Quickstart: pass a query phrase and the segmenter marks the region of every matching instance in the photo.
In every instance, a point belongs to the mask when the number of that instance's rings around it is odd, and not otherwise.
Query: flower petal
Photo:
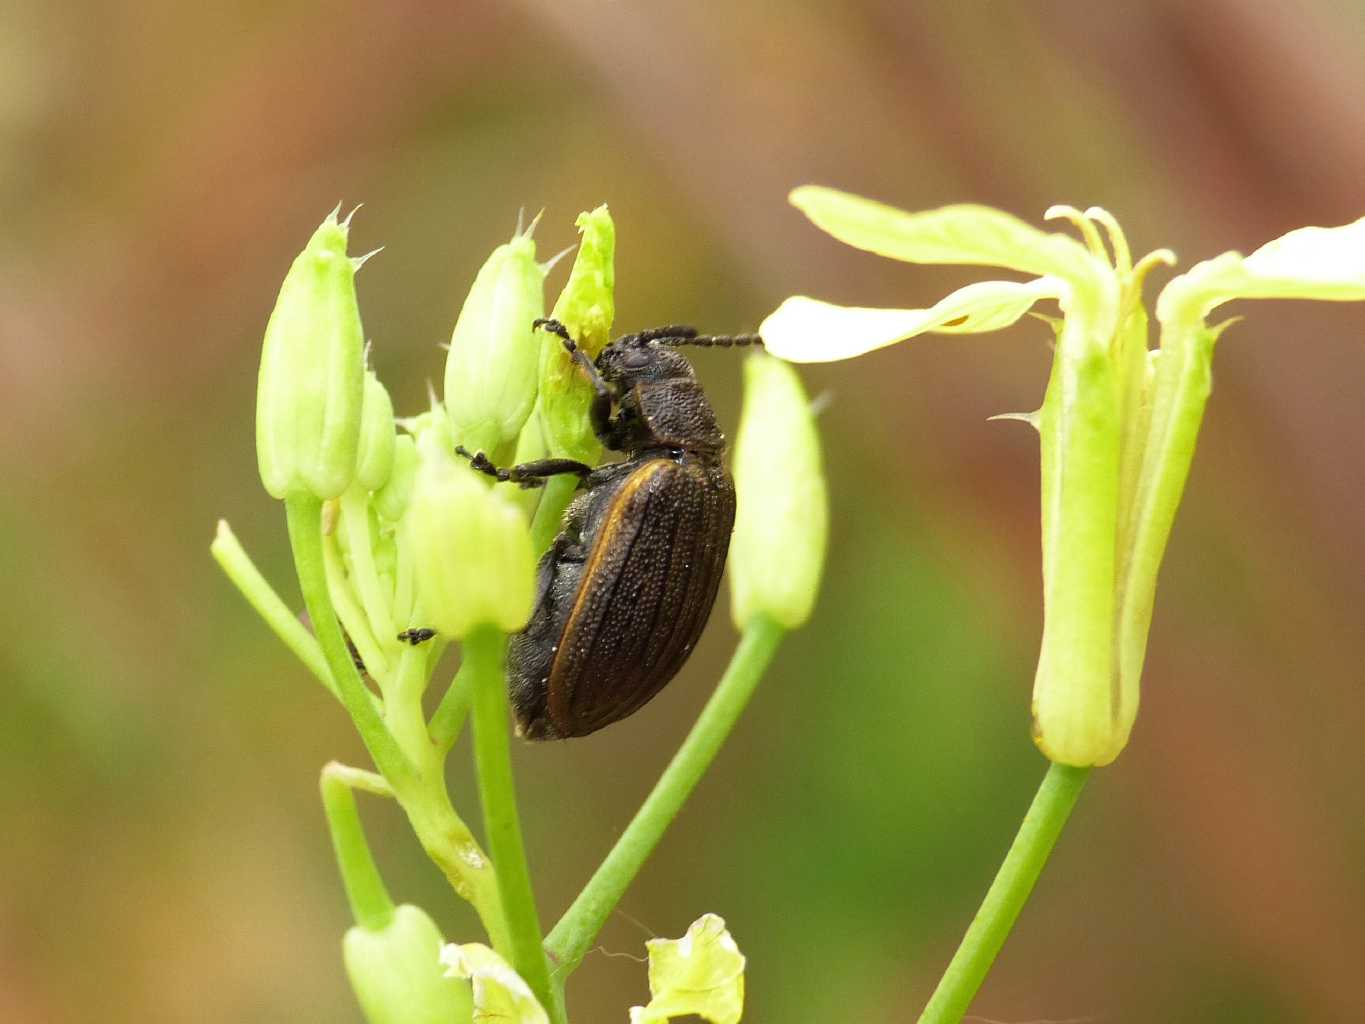
[[[1198,323],[1218,305],[1239,298],[1279,298],[1352,301],[1365,299],[1365,217],[1336,228],[1307,227],[1295,230],[1265,244],[1246,258],[1233,251],[1200,263],[1168,283],[1158,299],[1157,314],[1163,323]]]
[[[817,226],[846,244],[890,258],[922,264],[967,264],[1005,267],[1029,273],[1074,276],[1078,264],[1085,266],[1095,259],[1080,242],[1066,235],[1044,232],[1005,212],[981,205],[961,204],[913,213],[834,189],[818,186],[801,186],[788,197]]]
[[[745,958],[719,916],[709,913],[692,923],[683,939],[653,939],[648,941],[650,1002],[647,1006],[630,1008],[630,1024],[662,1024],[677,1017],[696,1016],[714,1024],[739,1024],[743,1011]]]
[[[991,281],[974,283],[952,293],[928,309],[885,309],[839,306],[804,296],[792,296],[764,320],[759,329],[768,352],[792,362],[826,362],[853,357],[926,332],[961,334],[998,330],[1017,322],[1039,299],[1060,297],[1066,285],[1056,279],[1045,277],[1028,282]]]
[[[445,977],[470,979],[473,992],[473,1024],[548,1024],[548,1017],[525,982],[505,960],[490,948],[479,943],[447,944],[440,950],[439,960],[446,968]]]
[[[1307,227],[1292,231],[1260,247],[1243,261],[1243,267],[1265,287],[1275,284],[1286,294],[1304,298],[1351,300],[1365,299],[1365,216],[1353,223],[1335,228]]]

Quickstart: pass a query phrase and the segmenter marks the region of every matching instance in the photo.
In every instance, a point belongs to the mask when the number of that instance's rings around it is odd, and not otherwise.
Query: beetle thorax
[[[671,448],[719,454],[724,448],[725,440],[709,402],[688,360],[675,351],[650,345],[639,345],[620,349],[606,348],[598,359],[598,367],[605,380],[617,389],[618,405],[616,448],[627,452],[655,448]]]

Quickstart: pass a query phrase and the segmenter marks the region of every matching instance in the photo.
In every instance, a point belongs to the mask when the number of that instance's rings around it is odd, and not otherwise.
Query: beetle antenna
[[[641,346],[656,342],[677,342],[696,337],[698,332],[695,327],[684,325],[666,325],[652,328],[619,338],[613,344],[624,346]]]
[[[671,347],[693,346],[698,347],[720,347],[724,348],[756,346],[762,347],[763,343],[761,338],[757,333],[731,336],[693,336],[661,337],[652,340],[656,344]]]

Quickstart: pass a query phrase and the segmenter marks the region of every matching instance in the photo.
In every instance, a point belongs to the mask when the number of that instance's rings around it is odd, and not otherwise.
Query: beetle
[[[509,695],[521,737],[539,740],[585,736],[634,713],[658,693],[678,672],[700,637],[716,598],[732,532],[736,497],[732,479],[724,464],[726,443],[709,402],[680,346],[724,347],[762,345],[757,335],[702,336],[692,327],[666,326],[627,335],[604,347],[594,362],[580,349],[561,322],[542,318],[533,325],[559,337],[595,390],[589,412],[592,428],[604,447],[622,453],[622,460],[595,468],[571,459],[545,459],[501,469],[483,454],[457,449],[477,471],[531,488],[560,473],[579,475],[581,492],[565,511],[561,530],[538,564],[535,606],[526,628],[511,639],[508,655]]]

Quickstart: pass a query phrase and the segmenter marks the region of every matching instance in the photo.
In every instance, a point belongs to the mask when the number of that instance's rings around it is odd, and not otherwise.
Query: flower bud
[[[429,624],[450,638],[460,638],[479,625],[492,625],[505,632],[515,632],[525,625],[532,609],[535,565],[528,524],[522,510],[469,467],[451,457],[441,457],[437,446],[424,444],[425,436],[418,438],[419,467],[403,525],[403,545],[413,560],[419,607]]]
[[[569,278],[550,315],[564,324],[573,340],[592,359],[608,344],[614,318],[614,224],[605,204],[590,212],[581,213],[575,222],[582,237]],[[552,455],[576,459],[593,465],[600,459],[602,448],[592,429],[587,413],[594,391],[573,359],[567,353],[560,338],[546,333],[540,344],[540,413],[546,442]]]
[[[472,1004],[469,983],[446,975],[439,959],[444,940],[431,918],[418,907],[406,904],[398,906],[388,923],[375,930],[358,925],[348,929],[343,941],[343,958],[352,987],[370,1024],[454,1024],[471,1020]]]
[[[392,402],[386,390],[372,370],[365,373],[364,395],[355,479],[367,490],[374,491],[384,486],[392,472],[396,437]]]
[[[355,474],[364,388],[363,335],[354,285],[355,267],[346,254],[347,225],[337,221],[335,210],[318,228],[287,274],[265,332],[258,384],[257,447],[259,468],[265,489],[275,498],[309,494],[321,499],[335,498],[345,490]]]
[[[540,340],[531,328],[534,320],[544,314],[543,284],[545,273],[535,259],[535,245],[528,232],[495,249],[478,274],[455,324],[446,363],[444,383],[445,405],[456,440],[472,451],[483,451],[496,461],[509,455],[535,403]]]
[[[407,506],[417,469],[418,455],[413,438],[406,434],[395,437],[391,470],[386,481],[374,495],[375,510],[385,522],[396,523],[402,516]]]
[[[742,631],[759,612],[788,629],[802,625],[809,617],[818,588],[826,546],[828,507],[819,440],[809,403],[796,372],[789,364],[763,354],[746,359],[744,406],[735,447],[734,470],[737,492],[737,514],[730,556],[730,579],[733,621]]]

